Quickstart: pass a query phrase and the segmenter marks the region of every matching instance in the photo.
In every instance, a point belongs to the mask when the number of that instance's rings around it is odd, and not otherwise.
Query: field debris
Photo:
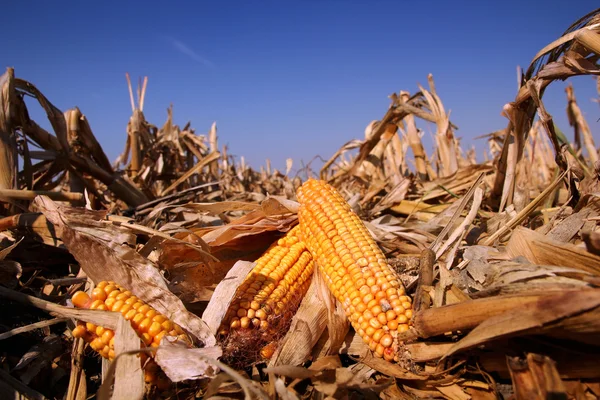
[[[515,99],[503,106],[508,125],[484,136],[489,148],[480,156],[462,141],[431,75],[417,91],[390,94],[390,105],[381,118],[368,123],[362,139],[350,138],[314,172],[309,163],[293,175],[291,158],[283,171],[272,169],[269,161],[257,171],[219,144],[216,123],[201,135],[189,124],[176,125],[171,107],[161,128],[148,122],[143,112],[148,79],[144,78],[135,95],[127,74],[132,112],[123,153],[111,165],[82,109],[58,110],[40,90],[8,68],[0,78],[0,299],[3,312],[0,327],[0,392],[3,398],[132,399],[252,398],[509,399],[600,399],[600,161],[593,121],[585,121],[572,86],[564,93],[571,132],[561,132],[543,104],[544,91],[552,82],[580,75],[596,76],[600,95],[600,8],[581,18],[538,53],[522,75]],[[47,114],[52,133],[30,118],[24,96],[33,98]],[[419,130],[423,123],[435,127],[434,150],[428,154]]]

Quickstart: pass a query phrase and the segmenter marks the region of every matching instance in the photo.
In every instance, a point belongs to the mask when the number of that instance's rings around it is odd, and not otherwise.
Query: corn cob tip
[[[245,367],[258,361],[274,351],[279,338],[285,334],[293,316],[309,286],[314,268],[311,255],[303,242],[298,237],[299,229],[297,225],[276,242],[256,261],[256,265],[238,288],[219,330],[219,338],[223,344],[225,359],[237,366]],[[271,342],[272,350],[260,350]]]

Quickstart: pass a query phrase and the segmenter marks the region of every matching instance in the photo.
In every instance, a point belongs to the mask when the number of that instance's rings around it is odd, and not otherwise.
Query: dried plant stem
[[[574,144],[577,149],[581,147],[581,142],[582,138],[592,165],[598,161],[598,152],[595,145],[593,137],[588,124],[583,115],[577,103],[572,85],[570,83],[565,90],[568,98],[567,113],[570,125],[574,128]]]
[[[30,388],[19,380],[13,377],[7,372],[0,368],[0,394],[2,393],[7,394],[7,392],[11,392],[7,398],[13,398],[17,399],[22,397],[18,395],[22,395],[31,400],[46,400],[47,398],[40,393]],[[10,388],[3,388],[3,386],[7,386]]]
[[[477,215],[483,199],[483,190],[479,187],[474,191],[473,202],[471,208],[465,219],[461,223],[450,236],[448,239],[440,248],[436,253],[436,258],[441,257],[450,246],[457,240],[463,237],[467,229],[471,224],[474,220]]]
[[[496,232],[484,240],[479,244],[486,246],[490,246],[500,237],[521,223],[548,195],[554,191],[563,180],[569,170],[565,171],[541,193],[520,212]]]
[[[0,197],[10,198],[16,200],[33,200],[36,196],[41,195],[47,196],[51,199],[57,201],[66,201],[75,203],[84,200],[84,194],[75,192],[65,192],[43,191],[26,190],[4,189],[0,189]]]
[[[0,340],[3,340],[9,338],[18,334],[25,333],[33,330],[42,328],[60,323],[65,322],[69,320],[68,318],[54,318],[54,319],[42,321],[24,326],[12,329],[4,333],[0,334]]]
[[[434,177],[428,177],[428,167],[427,169],[428,160],[415,123],[414,115],[410,114],[403,119],[406,129],[406,134],[409,145],[412,149],[415,160],[415,165],[420,178],[424,181]],[[409,92],[400,92],[400,101],[404,103],[409,99]]]
[[[81,338],[75,338],[72,346],[70,380],[65,400],[85,400],[87,397],[87,389],[86,376],[83,367],[83,351],[85,347],[85,341]]]
[[[6,72],[0,77],[0,189],[12,189],[16,188],[16,181],[18,164],[18,160],[15,133],[11,125],[11,118],[13,118],[14,108],[14,69],[8,68]]]

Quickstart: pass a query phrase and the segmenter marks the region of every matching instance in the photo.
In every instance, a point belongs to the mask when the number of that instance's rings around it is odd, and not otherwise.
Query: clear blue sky
[[[5,38],[0,55],[1,67],[15,66],[17,76],[32,82],[61,110],[79,106],[112,161],[122,151],[126,137],[125,128],[131,112],[124,72],[129,72],[133,79],[147,75],[149,82],[144,111],[149,122],[162,126],[168,105],[173,102],[175,122],[182,127],[189,119],[199,134],[207,132],[212,122],[217,120],[220,144],[229,144],[230,154],[243,155],[256,168],[269,156],[277,168],[284,169],[284,160],[291,156],[298,168],[300,159],[307,161],[317,154],[327,158],[349,139],[362,138],[365,126],[372,120],[381,118],[389,105],[388,94],[401,90],[417,91],[417,82],[426,85],[427,73],[433,73],[438,91],[464,142],[483,148],[485,143],[471,138],[505,127],[507,121],[500,114],[503,105],[513,99],[516,92],[516,65],[526,68],[537,51],[556,38],[575,20],[600,5],[597,1],[579,0],[575,2],[553,1],[343,1],[339,0],[269,1],[199,1],[184,3],[151,0],[144,2],[78,2],[14,1],[4,4],[1,20]],[[600,107],[590,99],[597,97],[592,77],[573,79],[577,98],[598,140]],[[572,138],[566,119],[564,83],[554,83],[544,100],[559,126]],[[41,113],[32,111],[39,123]]]

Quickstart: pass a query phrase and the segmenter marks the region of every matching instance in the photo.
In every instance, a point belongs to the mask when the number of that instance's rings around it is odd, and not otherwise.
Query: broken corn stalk
[[[412,314],[412,304],[400,280],[393,269],[389,266],[383,253],[364,224],[337,191],[325,181],[310,179],[299,188],[297,194],[300,205],[298,215],[302,238],[324,276],[329,289],[340,302],[354,329],[376,355],[390,361],[398,359],[397,354],[398,346],[397,333],[408,330]]]
[[[164,336],[175,337],[179,340],[183,340],[187,343],[191,343],[181,327],[166,317],[114,282],[110,281],[101,281],[93,290],[91,296],[81,290],[72,295],[72,302],[76,307],[117,312],[120,312],[136,332],[145,346],[157,347]],[[82,338],[89,343],[90,347],[103,357],[111,360],[115,358],[114,343],[114,331],[90,323],[79,321],[77,326],[73,330],[73,336]],[[147,382],[155,382],[156,375],[154,362],[150,360],[148,365],[144,368]]]
[[[299,227],[296,226],[274,244],[256,261],[256,265],[238,288],[219,330],[219,334],[224,344],[225,354],[238,365],[249,365],[261,358],[270,358],[276,346],[272,344],[285,334],[293,316],[309,287],[313,272],[313,264],[312,257],[305,245],[298,237]]]

